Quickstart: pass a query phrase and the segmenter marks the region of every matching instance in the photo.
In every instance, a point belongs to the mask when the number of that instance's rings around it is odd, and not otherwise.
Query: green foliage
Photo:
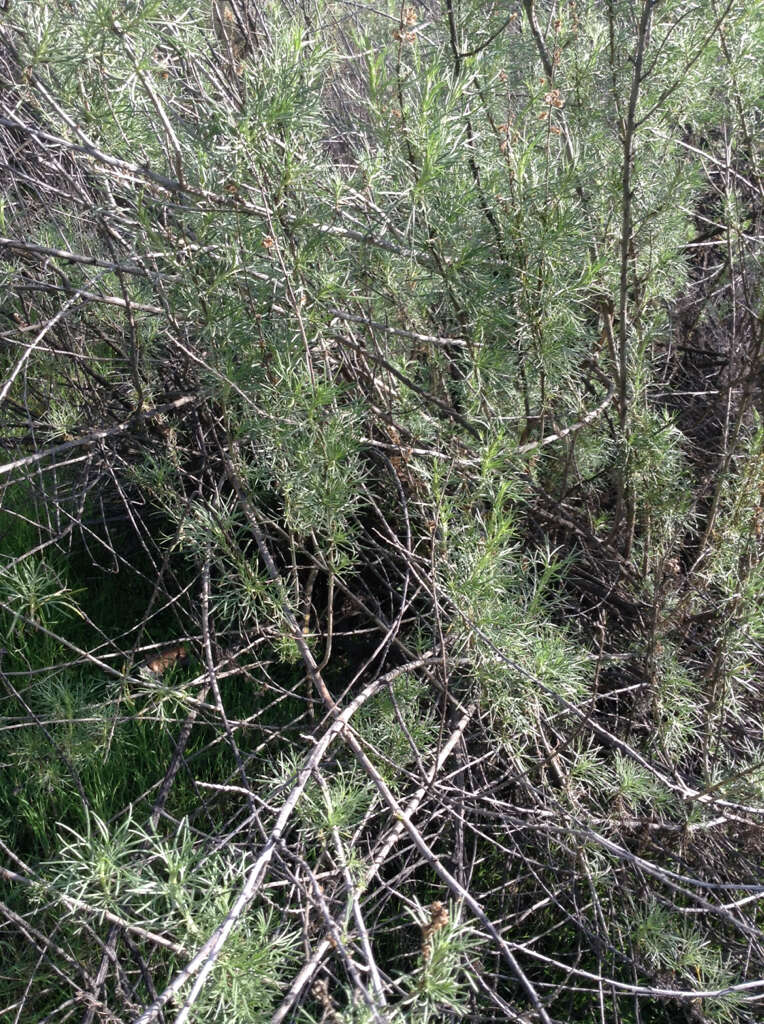
[[[195,1006],[193,1019],[200,1022],[225,1020],[240,1024],[264,1024],[271,1019],[272,1014],[284,992],[284,979],[298,962],[298,932],[281,927],[277,913],[260,909],[248,918],[246,922],[235,929],[227,946],[222,953],[214,979]],[[216,922],[229,908],[224,901],[219,900],[209,908],[216,913],[209,918]]]
[[[388,688],[369,700],[354,718],[354,727],[361,739],[368,743],[373,752],[373,758],[381,774],[394,789],[399,786],[399,770],[413,761],[417,756],[426,758],[432,750],[437,730],[437,724],[431,709],[427,705],[429,692],[419,679],[412,675],[403,674],[396,677]]]
[[[309,786],[298,810],[298,817],[302,820],[311,836],[322,842],[327,842],[331,833],[335,831],[342,837],[348,837],[358,822],[368,810],[372,800],[370,788],[363,778],[355,772],[338,769],[323,786]]]
[[[528,1016],[533,991],[551,1020],[669,1022],[679,1016],[752,1024],[763,960],[753,892],[761,877],[763,560],[760,300],[762,43],[751,6],[735,0],[494,5],[191,0],[13,2],[0,25],[0,150],[7,155],[0,209],[0,802],[2,959],[0,1006],[15,1021],[59,1021],[82,1005],[93,1022],[139,1018],[237,907],[237,918],[198,992],[189,976],[163,1011],[193,1021],[268,1022],[284,998],[280,1020],[420,1022]],[[524,972],[488,936],[490,920]],[[376,680],[340,731],[335,721]]]
[[[72,900],[86,904],[93,912],[110,911],[145,928],[158,928],[187,948],[205,938],[231,910],[242,865],[227,853],[212,853],[200,859],[195,840],[185,820],[169,838],[144,831],[128,817],[112,828],[92,814],[82,835],[65,828],[57,857],[43,866],[44,880],[38,887],[39,899],[58,897],[66,913],[77,912]],[[194,1019],[206,1020],[259,1021],[265,1021],[282,988],[281,975],[295,958],[297,933],[283,927],[274,913],[260,910],[234,929],[230,942],[221,958],[215,980],[196,1007]]]
[[[635,918],[634,939],[641,953],[654,967],[669,971],[678,980],[682,978],[691,985],[709,989],[725,988],[733,983],[733,979],[726,967],[722,953],[710,943],[697,928],[656,904]],[[708,1000],[707,1011],[711,1019],[723,1021],[737,1020],[740,1003],[733,992],[724,996]]]
[[[5,621],[6,636],[15,650],[20,651],[26,647],[30,632],[36,628],[53,629],[63,618],[80,613],[71,591],[64,585],[53,567],[41,560],[33,557],[11,563],[8,567],[0,568],[0,601],[6,616]]]
[[[665,410],[659,414],[646,408],[633,416],[625,452],[622,456],[637,503],[647,519],[646,529],[652,557],[659,557],[674,538],[678,526],[686,527],[691,510],[691,490],[681,448],[683,437]]]
[[[470,989],[474,984],[470,977],[470,960],[480,955],[481,938],[467,925],[454,916],[455,907],[451,905],[448,912],[448,923],[429,937],[423,950],[420,967],[406,980],[410,993],[404,1004],[406,1019],[426,1024],[446,1012],[453,1014],[458,1018],[468,1014]],[[425,908],[418,907],[409,914],[421,928],[428,925],[431,915]]]

